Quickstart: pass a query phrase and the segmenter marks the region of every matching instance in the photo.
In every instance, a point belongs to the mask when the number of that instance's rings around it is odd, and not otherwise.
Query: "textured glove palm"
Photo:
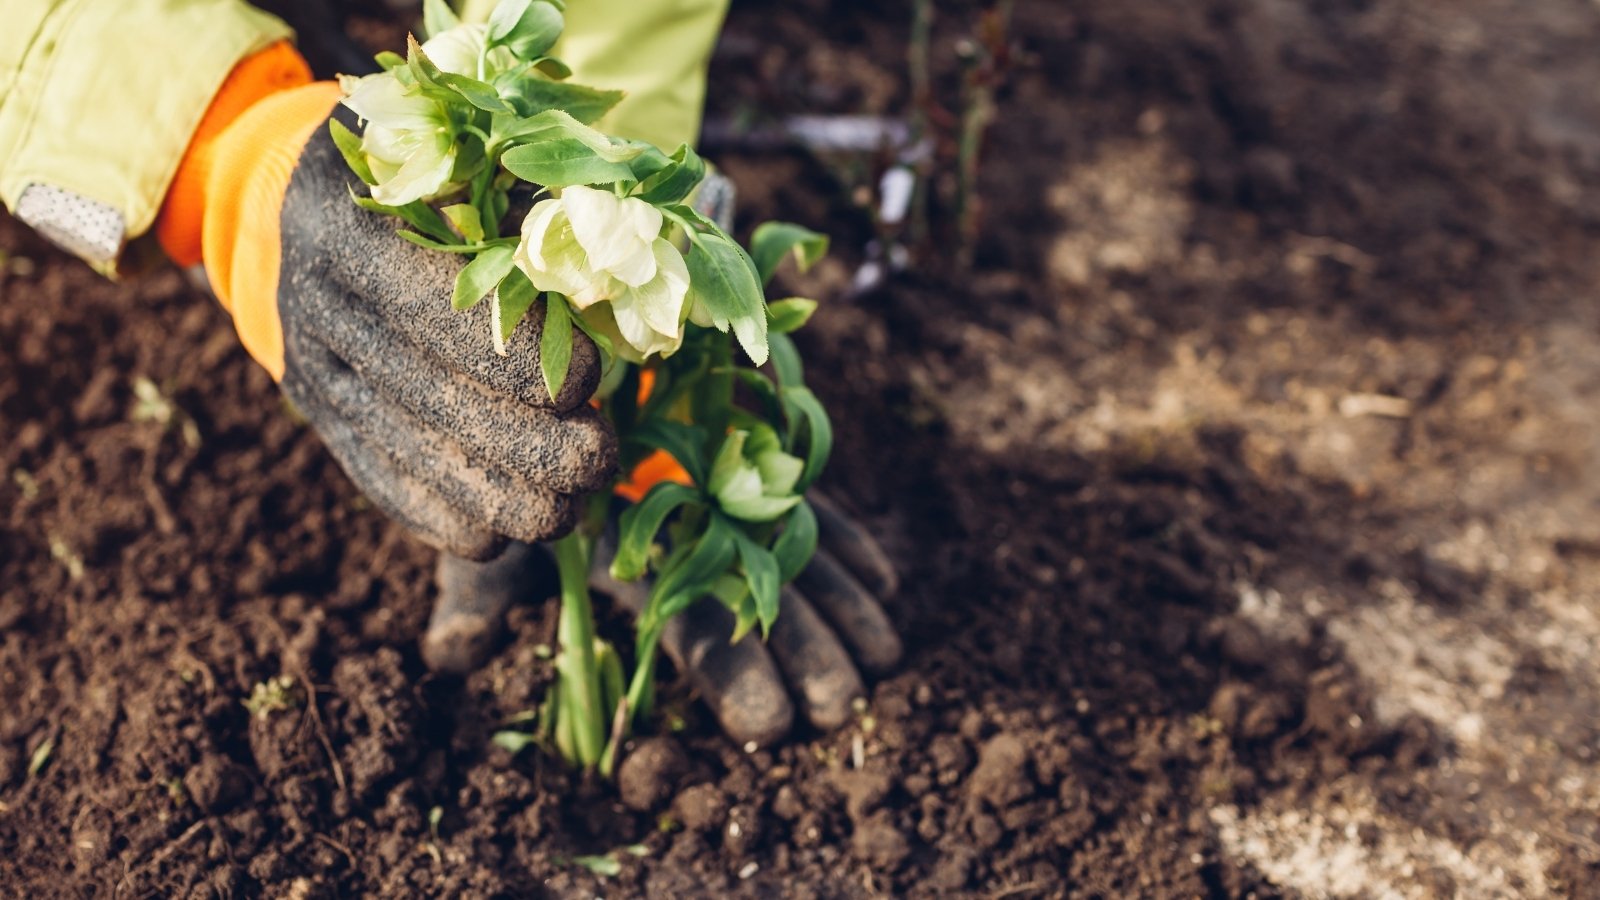
[[[325,128],[306,145],[281,208],[282,257],[277,301],[284,334],[284,392],[320,434],[354,483],[382,509],[431,544],[462,557],[481,560],[497,556],[507,540],[540,541],[563,535],[574,523],[580,494],[604,486],[616,468],[616,440],[608,424],[585,403],[601,374],[598,351],[583,335],[576,338],[569,374],[559,398],[550,398],[538,371],[538,309],[513,336],[504,358],[490,351],[487,303],[463,315],[448,303],[460,259],[414,246],[395,235],[392,221],[358,208],[348,196],[349,172]]]

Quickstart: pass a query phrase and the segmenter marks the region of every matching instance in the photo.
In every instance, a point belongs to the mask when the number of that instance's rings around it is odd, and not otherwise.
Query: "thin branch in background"
[[[908,64],[912,101],[909,117],[909,143],[914,146],[930,138],[930,110],[933,102],[930,69],[930,49],[933,15],[933,0],[915,0],[908,54]],[[921,181],[915,193],[907,229],[908,242],[913,246],[920,246],[928,234],[928,194],[931,187],[930,166],[924,161],[918,173]]]
[[[960,239],[958,258],[963,267],[971,265],[981,219],[977,187],[984,137],[995,116],[994,94],[1003,82],[1010,63],[1008,36],[1014,0],[999,0],[981,14],[975,39],[963,40],[960,51],[964,66],[962,89],[962,111],[958,150],[958,183],[956,208]]]

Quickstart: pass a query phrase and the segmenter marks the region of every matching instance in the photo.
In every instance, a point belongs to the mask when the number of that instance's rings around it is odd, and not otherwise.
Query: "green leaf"
[[[829,240],[826,236],[792,223],[780,222],[766,222],[756,228],[751,238],[751,252],[759,271],[762,283],[769,282],[786,253],[792,252],[799,269],[803,272],[823,257],[827,252]]]
[[[700,427],[670,420],[658,419],[647,419],[626,435],[626,440],[652,448],[666,451],[684,468],[693,482],[698,486],[705,485],[706,471],[705,449],[706,431]]]
[[[519,120],[501,120],[496,125],[497,139],[520,144],[531,144],[548,140],[569,139],[578,141],[608,162],[627,163],[649,149],[649,145],[641,142],[613,138],[579,121],[572,114],[560,109],[549,109]]]
[[[576,139],[568,138],[556,138],[514,148],[502,156],[502,165],[520,178],[547,187],[561,187],[573,185],[593,185],[632,180],[631,170],[624,164],[607,161],[591,148]]]
[[[399,230],[396,234],[409,242],[425,248],[442,252],[471,255],[480,254],[485,248],[481,245],[459,243],[461,242],[452,234],[449,242],[436,240],[411,231]]]
[[[731,327],[741,346],[756,365],[764,364],[768,357],[767,322],[761,288],[752,269],[735,243],[721,234],[703,234],[694,243],[685,260],[690,275],[691,291],[704,306],[717,329],[725,332]]]
[[[594,659],[600,685],[600,696],[602,708],[608,715],[616,709],[618,703],[624,699],[626,690],[621,659],[613,645],[597,637],[594,641]]]
[[[560,9],[547,2],[520,0],[503,0],[495,8],[488,21],[488,39],[492,44],[507,46],[519,57],[529,59],[543,56],[556,42],[563,30],[564,20]]]
[[[735,375],[760,402],[765,421],[775,423],[783,421],[783,414],[776,386],[765,374],[755,370],[741,367],[735,369]]]
[[[391,51],[381,51],[374,58],[377,64],[385,71],[391,71],[398,67],[404,67],[406,64],[405,58]]]
[[[808,435],[805,467],[795,487],[796,493],[802,493],[813,484],[825,466],[832,449],[833,437],[830,419],[821,403],[809,389],[800,385],[786,385],[780,389],[780,398],[790,422],[785,447],[786,452],[796,455],[795,448],[802,432]]]
[[[583,855],[571,858],[572,863],[581,867],[596,875],[604,877],[614,877],[620,874],[622,870],[620,862],[612,856],[606,855]]]
[[[329,118],[329,130],[334,142],[352,171],[366,184],[371,185],[377,183],[361,146],[361,138],[336,118]]]
[[[778,563],[780,580],[784,583],[792,581],[809,563],[817,547],[819,535],[817,519],[809,503],[803,501],[788,514],[784,521],[783,528],[773,546],[772,551]]]
[[[463,267],[456,278],[451,299],[452,308],[459,310],[469,309],[491,293],[509,273],[514,265],[512,249],[504,246],[496,246],[482,252]]]
[[[669,159],[670,164],[642,178],[637,196],[653,204],[677,203],[688,197],[703,180],[706,172],[706,166],[703,159],[685,144],[680,146]],[[635,166],[635,174],[641,174]]]
[[[501,355],[506,355],[505,344],[537,297],[538,293],[521,269],[513,268],[496,289],[494,297],[492,335],[496,352]]]
[[[536,735],[514,730],[502,730],[494,734],[490,739],[493,744],[504,749],[513,754],[518,754],[529,746],[537,744],[539,739]]]
[[[597,330],[581,316],[572,316],[573,322],[601,351],[607,361],[615,358],[615,351],[611,340],[609,336]],[[604,375],[610,375],[611,366],[608,361]]]
[[[803,363],[797,347],[787,334],[776,333],[769,336],[769,345],[771,349],[773,366],[779,386],[804,386]]]
[[[745,578],[755,603],[757,617],[761,624],[764,639],[769,633],[771,626],[778,614],[781,582],[779,565],[772,551],[757,544],[739,528],[732,528],[732,532]]]
[[[652,592],[652,604],[658,596],[662,601],[659,608],[660,618],[665,619],[680,612],[706,593],[720,575],[727,571],[737,554],[734,533],[737,529],[726,516],[713,512],[707,529],[680,563],[663,574],[657,581]]]
[[[747,589],[741,584],[741,596],[738,603],[730,608],[736,615],[735,626],[729,640],[729,644],[736,644],[744,638],[759,622],[759,612],[756,602]],[[767,636],[764,630],[763,637]]]
[[[551,79],[558,81],[566,80],[572,76],[573,72],[563,61],[553,57],[544,57],[534,62],[534,67]]]
[[[476,207],[464,203],[444,207],[440,211],[467,242],[474,243],[481,243],[485,237],[480,215]]]
[[[46,736],[35,748],[31,754],[26,771],[27,776],[31,778],[38,775],[48,763],[54,748],[54,742],[52,738]]]
[[[430,38],[438,35],[449,29],[459,26],[461,22],[445,0],[425,0],[423,8],[424,19],[423,24],[425,34]]]
[[[617,551],[610,567],[611,576],[621,581],[634,581],[645,573],[648,563],[650,549],[666,518],[679,507],[699,499],[699,491],[671,482],[661,482],[652,488],[641,501],[624,511],[619,520],[619,535]]]
[[[350,190],[350,194],[357,205],[364,209],[381,214],[400,218],[422,233],[448,245],[455,245],[458,237],[439,214],[430,206],[418,200],[401,207],[389,206]]]
[[[805,298],[795,297],[773,302],[768,305],[769,327],[771,331],[781,334],[786,334],[797,330],[807,323],[817,308],[817,301]]]
[[[524,70],[504,73],[496,77],[495,83],[502,96],[512,107],[519,116],[530,117],[549,110],[563,110],[583,124],[592,124],[612,109],[624,96],[624,92],[616,90],[603,90],[583,85],[552,81],[533,76]]]
[[[486,36],[489,43],[498,43],[509,35],[532,5],[533,0],[500,0],[494,7],[488,19]]]
[[[467,100],[470,104],[478,109],[493,113],[511,114],[518,112],[513,106],[500,97],[494,87],[476,79],[454,73],[440,71],[434,77],[436,81]]]
[[[443,99],[449,99],[452,95],[439,82],[439,76],[445,74],[428,57],[413,35],[407,34],[407,67],[419,87],[431,87],[436,89],[428,95],[437,98],[441,96],[440,91],[444,91]]]
[[[544,382],[552,399],[559,396],[567,376],[572,354],[572,319],[567,301],[562,295],[548,292],[545,296],[546,314],[540,341],[540,366]]]

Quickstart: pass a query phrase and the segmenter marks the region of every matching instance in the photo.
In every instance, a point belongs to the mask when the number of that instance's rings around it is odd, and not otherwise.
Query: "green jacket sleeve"
[[[601,88],[626,90],[628,96],[597,126],[610,134],[647,141],[670,152],[681,143],[694,143],[699,132],[706,88],[706,68],[728,6],[728,0],[567,0],[565,33],[553,52],[573,69],[573,81]],[[485,18],[496,0],[466,0],[462,14],[469,18]]]
[[[238,0],[0,0],[0,123],[0,199],[20,220],[110,274],[125,242],[151,228],[179,162],[212,97],[239,59],[291,35],[286,25]]]

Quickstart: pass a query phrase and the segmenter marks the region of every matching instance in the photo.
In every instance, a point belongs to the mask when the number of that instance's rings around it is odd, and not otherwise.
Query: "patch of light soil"
[[[1275,884],[1313,898],[1430,898],[1443,895],[1482,898],[1539,898],[1553,895],[1543,873],[1552,856],[1536,834],[1526,834],[1515,847],[1486,841],[1467,848],[1382,812],[1367,793],[1357,792],[1333,802],[1320,797],[1310,804],[1285,807],[1273,800],[1260,809],[1245,811],[1231,804],[1212,809],[1209,815],[1222,848],[1236,861],[1247,863]]]

